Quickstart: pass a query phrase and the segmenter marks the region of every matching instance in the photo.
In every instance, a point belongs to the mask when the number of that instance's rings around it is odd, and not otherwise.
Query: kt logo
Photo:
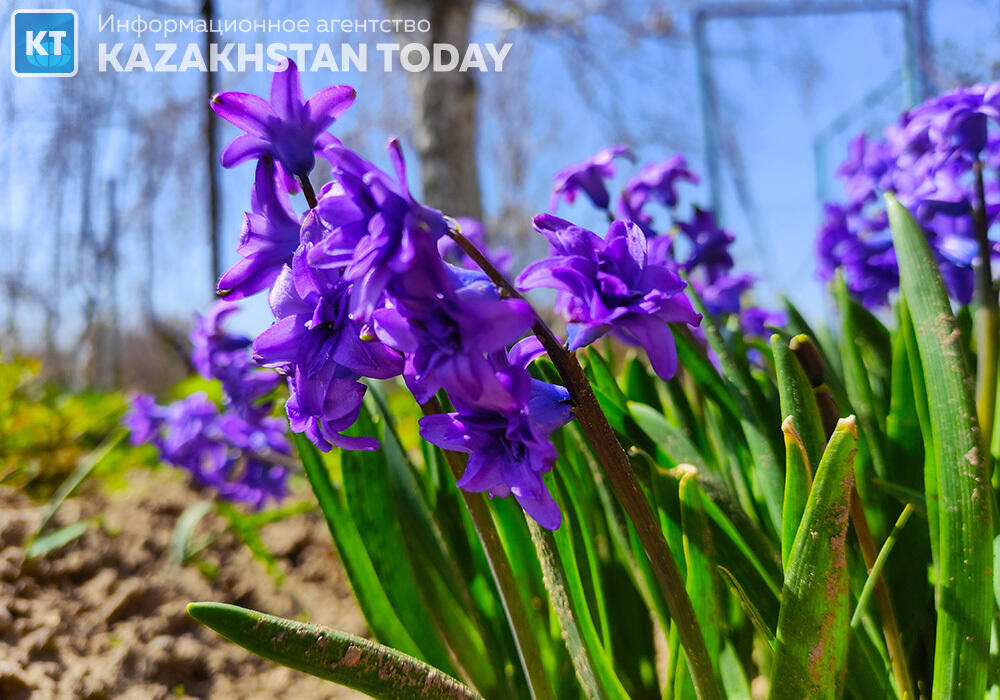
[[[77,13],[73,10],[15,10],[12,15],[11,28],[11,69],[16,76],[58,77],[70,77],[77,73]]]

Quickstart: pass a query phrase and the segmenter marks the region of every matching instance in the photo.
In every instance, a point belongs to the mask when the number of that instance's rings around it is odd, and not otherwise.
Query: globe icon
[[[43,55],[37,52],[29,54],[25,58],[30,64],[38,68],[49,69],[55,69],[63,67],[71,63],[73,59],[73,47],[71,41],[68,36],[63,36],[61,41],[60,50],[60,54],[55,54],[56,48],[54,39],[50,37],[43,39],[40,43],[45,49],[47,55]]]

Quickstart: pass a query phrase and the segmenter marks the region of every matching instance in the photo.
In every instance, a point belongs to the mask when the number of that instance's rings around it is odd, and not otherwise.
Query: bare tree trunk
[[[450,215],[481,219],[483,215],[476,155],[477,117],[477,87],[473,74],[454,71],[438,72],[429,69],[408,75],[413,108],[414,140],[421,163],[421,175],[424,201]],[[468,43],[471,15],[476,0],[386,0],[389,9],[398,18],[430,21],[431,29],[425,34],[400,35],[407,41],[420,42],[430,47],[435,43],[452,44],[463,54]]]
[[[204,134],[207,157],[206,167],[208,206],[208,216],[211,275],[211,293],[214,298],[217,282],[222,274],[220,232],[221,228],[220,215],[218,172],[218,142],[217,119],[212,111],[207,107],[212,97],[217,91],[217,82],[215,74],[211,71],[205,71],[204,98],[201,110],[204,116]],[[214,0],[204,0],[201,9],[201,18],[210,24],[214,17]],[[205,32],[203,49],[205,57],[209,55],[209,46],[213,38],[212,32]]]

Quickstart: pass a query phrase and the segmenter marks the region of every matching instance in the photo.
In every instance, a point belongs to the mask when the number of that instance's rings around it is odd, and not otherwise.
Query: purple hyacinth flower
[[[354,89],[348,86],[336,86],[324,89],[307,100],[303,96],[298,69],[294,61],[286,58],[287,66],[273,74],[269,102],[255,95],[238,92],[226,92],[215,95],[211,102],[212,109],[220,116],[246,132],[230,143],[222,153],[221,161],[224,167],[231,167],[250,158],[270,155],[294,176],[306,176],[315,166],[315,152],[338,142],[326,129],[353,104],[356,94]]]
[[[780,312],[767,310],[756,306],[749,306],[740,310],[739,315],[741,327],[746,335],[753,338],[768,339],[772,333],[769,327],[781,327],[786,321],[785,315]]]
[[[330,229],[329,235],[317,242],[310,253],[309,261],[312,266],[325,269],[343,270],[344,279],[352,283],[351,316],[367,320],[387,290],[400,297],[415,295],[429,298],[448,287],[447,275],[437,249],[437,241],[446,234],[448,224],[443,214],[416,201],[408,187],[404,157],[398,140],[391,138],[388,149],[396,174],[394,179],[347,149],[332,146],[323,153],[332,165],[332,176],[338,184],[327,191],[319,205],[320,214]]]
[[[699,182],[699,176],[689,169],[684,155],[676,154],[665,160],[647,164],[633,177],[627,181],[619,201],[619,210],[624,218],[635,221],[644,227],[651,223],[651,218],[643,211],[648,201],[655,200],[672,209],[678,205],[677,184],[683,181],[695,184]]]
[[[135,446],[153,441],[165,419],[164,411],[158,406],[154,396],[147,394],[141,394],[134,397],[131,401],[128,409],[122,419],[122,423],[130,432],[130,443]]]
[[[391,304],[375,311],[372,318],[376,335],[389,346],[403,353],[405,357],[404,378],[419,404],[426,402],[442,387],[454,398],[459,398],[467,403],[488,404],[507,393],[487,356],[504,350],[529,330],[535,318],[532,308],[524,300],[500,298],[492,285],[473,285],[422,303]]]
[[[270,296],[271,307],[277,321],[254,341],[255,356],[260,364],[281,369],[290,375],[291,398],[285,405],[294,431],[304,432],[322,449],[327,450],[333,445],[349,449],[376,449],[379,443],[371,438],[342,436],[340,432],[351,425],[357,417],[365,389],[359,377],[386,378],[398,375],[402,370],[402,358],[378,341],[361,339],[366,334],[361,324],[351,319],[348,314],[350,287],[336,271],[319,270],[307,265],[308,247],[294,257],[292,267],[286,266],[276,281]]]
[[[545,287],[555,289],[564,294],[569,346],[571,350],[586,346],[609,332],[628,344],[645,349],[654,370],[664,379],[672,378],[677,366],[676,348],[668,323],[680,322],[696,326],[702,321],[683,292],[686,283],[674,272],[665,267],[648,263],[645,235],[634,222],[615,221],[611,224],[605,240],[587,230],[551,215],[543,214],[534,218],[535,228],[549,240],[554,255],[528,266],[518,279],[518,286],[524,290]]]
[[[614,159],[621,156],[631,157],[629,149],[623,145],[616,145],[601,149],[587,160],[567,167],[557,173],[550,203],[550,210],[555,211],[560,199],[564,199],[569,203],[573,203],[579,192],[583,192],[595,206],[601,209],[608,209],[610,202],[610,196],[605,181],[615,176]]]
[[[223,275],[218,284],[218,294],[234,299],[243,299],[271,286],[284,264],[291,263],[292,255],[300,243],[300,220],[292,210],[285,192],[277,186],[275,165],[270,158],[265,157],[258,161],[253,189],[251,195],[251,211],[246,213],[237,252],[242,258]]]
[[[552,469],[559,455],[547,436],[572,419],[571,404],[566,388],[531,379],[521,367],[496,355],[494,367],[510,390],[506,404],[488,407],[456,403],[456,413],[423,416],[419,421],[421,437],[444,449],[470,454],[467,467],[457,486],[471,492],[489,492],[492,497],[503,497],[512,494],[525,512],[543,527],[553,530],[561,525],[561,511],[544,484],[543,475]]]
[[[691,244],[691,248],[683,267],[690,273],[700,269],[709,285],[731,269],[735,265],[729,249],[735,239],[731,234],[718,226],[713,212],[696,207],[691,221],[677,223],[679,230],[687,237]]]
[[[710,284],[692,279],[692,285],[703,301],[710,314],[715,315],[733,314],[740,311],[742,295],[751,289],[756,280],[754,276],[746,273],[723,274]]]
[[[929,136],[939,153],[939,163],[958,153],[971,157],[977,157],[987,144],[988,121],[1000,122],[1000,85],[992,84],[960,88],[928,101],[911,111],[911,121],[919,125],[926,124]]]
[[[893,163],[893,158],[889,144],[884,141],[870,139],[866,134],[861,133],[849,143],[847,160],[838,168],[837,174],[845,183],[845,190],[850,201],[854,203],[865,203],[876,199],[879,191],[884,191],[892,187],[889,179]]]
[[[190,335],[192,345],[191,360],[196,370],[206,379],[217,379],[221,383],[226,404],[246,420],[254,420],[269,413],[270,405],[260,405],[260,400],[275,389],[281,381],[278,373],[262,370],[251,362],[248,350],[252,340],[244,336],[227,332],[223,327],[225,320],[239,309],[238,305],[225,301],[220,301],[215,304],[207,315],[196,315],[195,325]]]

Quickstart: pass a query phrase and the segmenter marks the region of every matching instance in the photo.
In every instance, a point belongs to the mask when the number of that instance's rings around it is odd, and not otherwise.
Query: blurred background
[[[8,53],[10,12],[21,7],[71,7],[79,13],[79,74],[63,81],[16,78],[4,69],[0,83],[0,159],[5,174],[0,206],[0,354],[41,357],[44,375],[71,388],[164,388],[186,374],[186,333],[192,312],[210,306],[217,276],[232,264],[253,176],[252,162],[226,172],[216,165],[219,151],[238,131],[210,114],[208,98],[220,89],[267,93],[270,73],[98,73],[96,44],[123,42],[127,52],[137,37],[98,31],[99,18],[311,19],[428,18],[432,34],[393,38],[380,33],[332,35],[214,35],[214,42],[324,41],[374,44],[380,41],[512,42],[502,73],[412,75],[371,60],[368,72],[303,73],[306,96],[332,83],[356,86],[358,101],[332,129],[341,140],[384,168],[389,166],[383,145],[392,133],[404,140],[414,189],[447,213],[483,219],[491,242],[517,250],[516,269],[546,248],[531,228],[531,216],[547,209],[553,173],[611,143],[627,143],[638,156],[638,164],[619,163],[618,185],[641,163],[681,151],[702,177],[701,186],[684,190],[682,214],[694,204],[713,207],[737,239],[738,265],[760,277],[756,293],[765,304],[786,293],[816,321],[828,314],[811,252],[822,201],[840,193],[834,172],[856,132],[879,130],[907,106],[956,85],[996,79],[1000,54],[1000,5],[994,0],[959,0],[698,2],[493,0],[347,0],[304,2],[276,0],[63,0],[55,5],[28,0],[7,4],[0,16],[0,49]],[[237,323],[250,333],[270,322],[264,297],[247,301]],[[602,216],[580,201],[558,214],[603,232]],[[167,39],[183,43],[205,40],[192,33]]]

